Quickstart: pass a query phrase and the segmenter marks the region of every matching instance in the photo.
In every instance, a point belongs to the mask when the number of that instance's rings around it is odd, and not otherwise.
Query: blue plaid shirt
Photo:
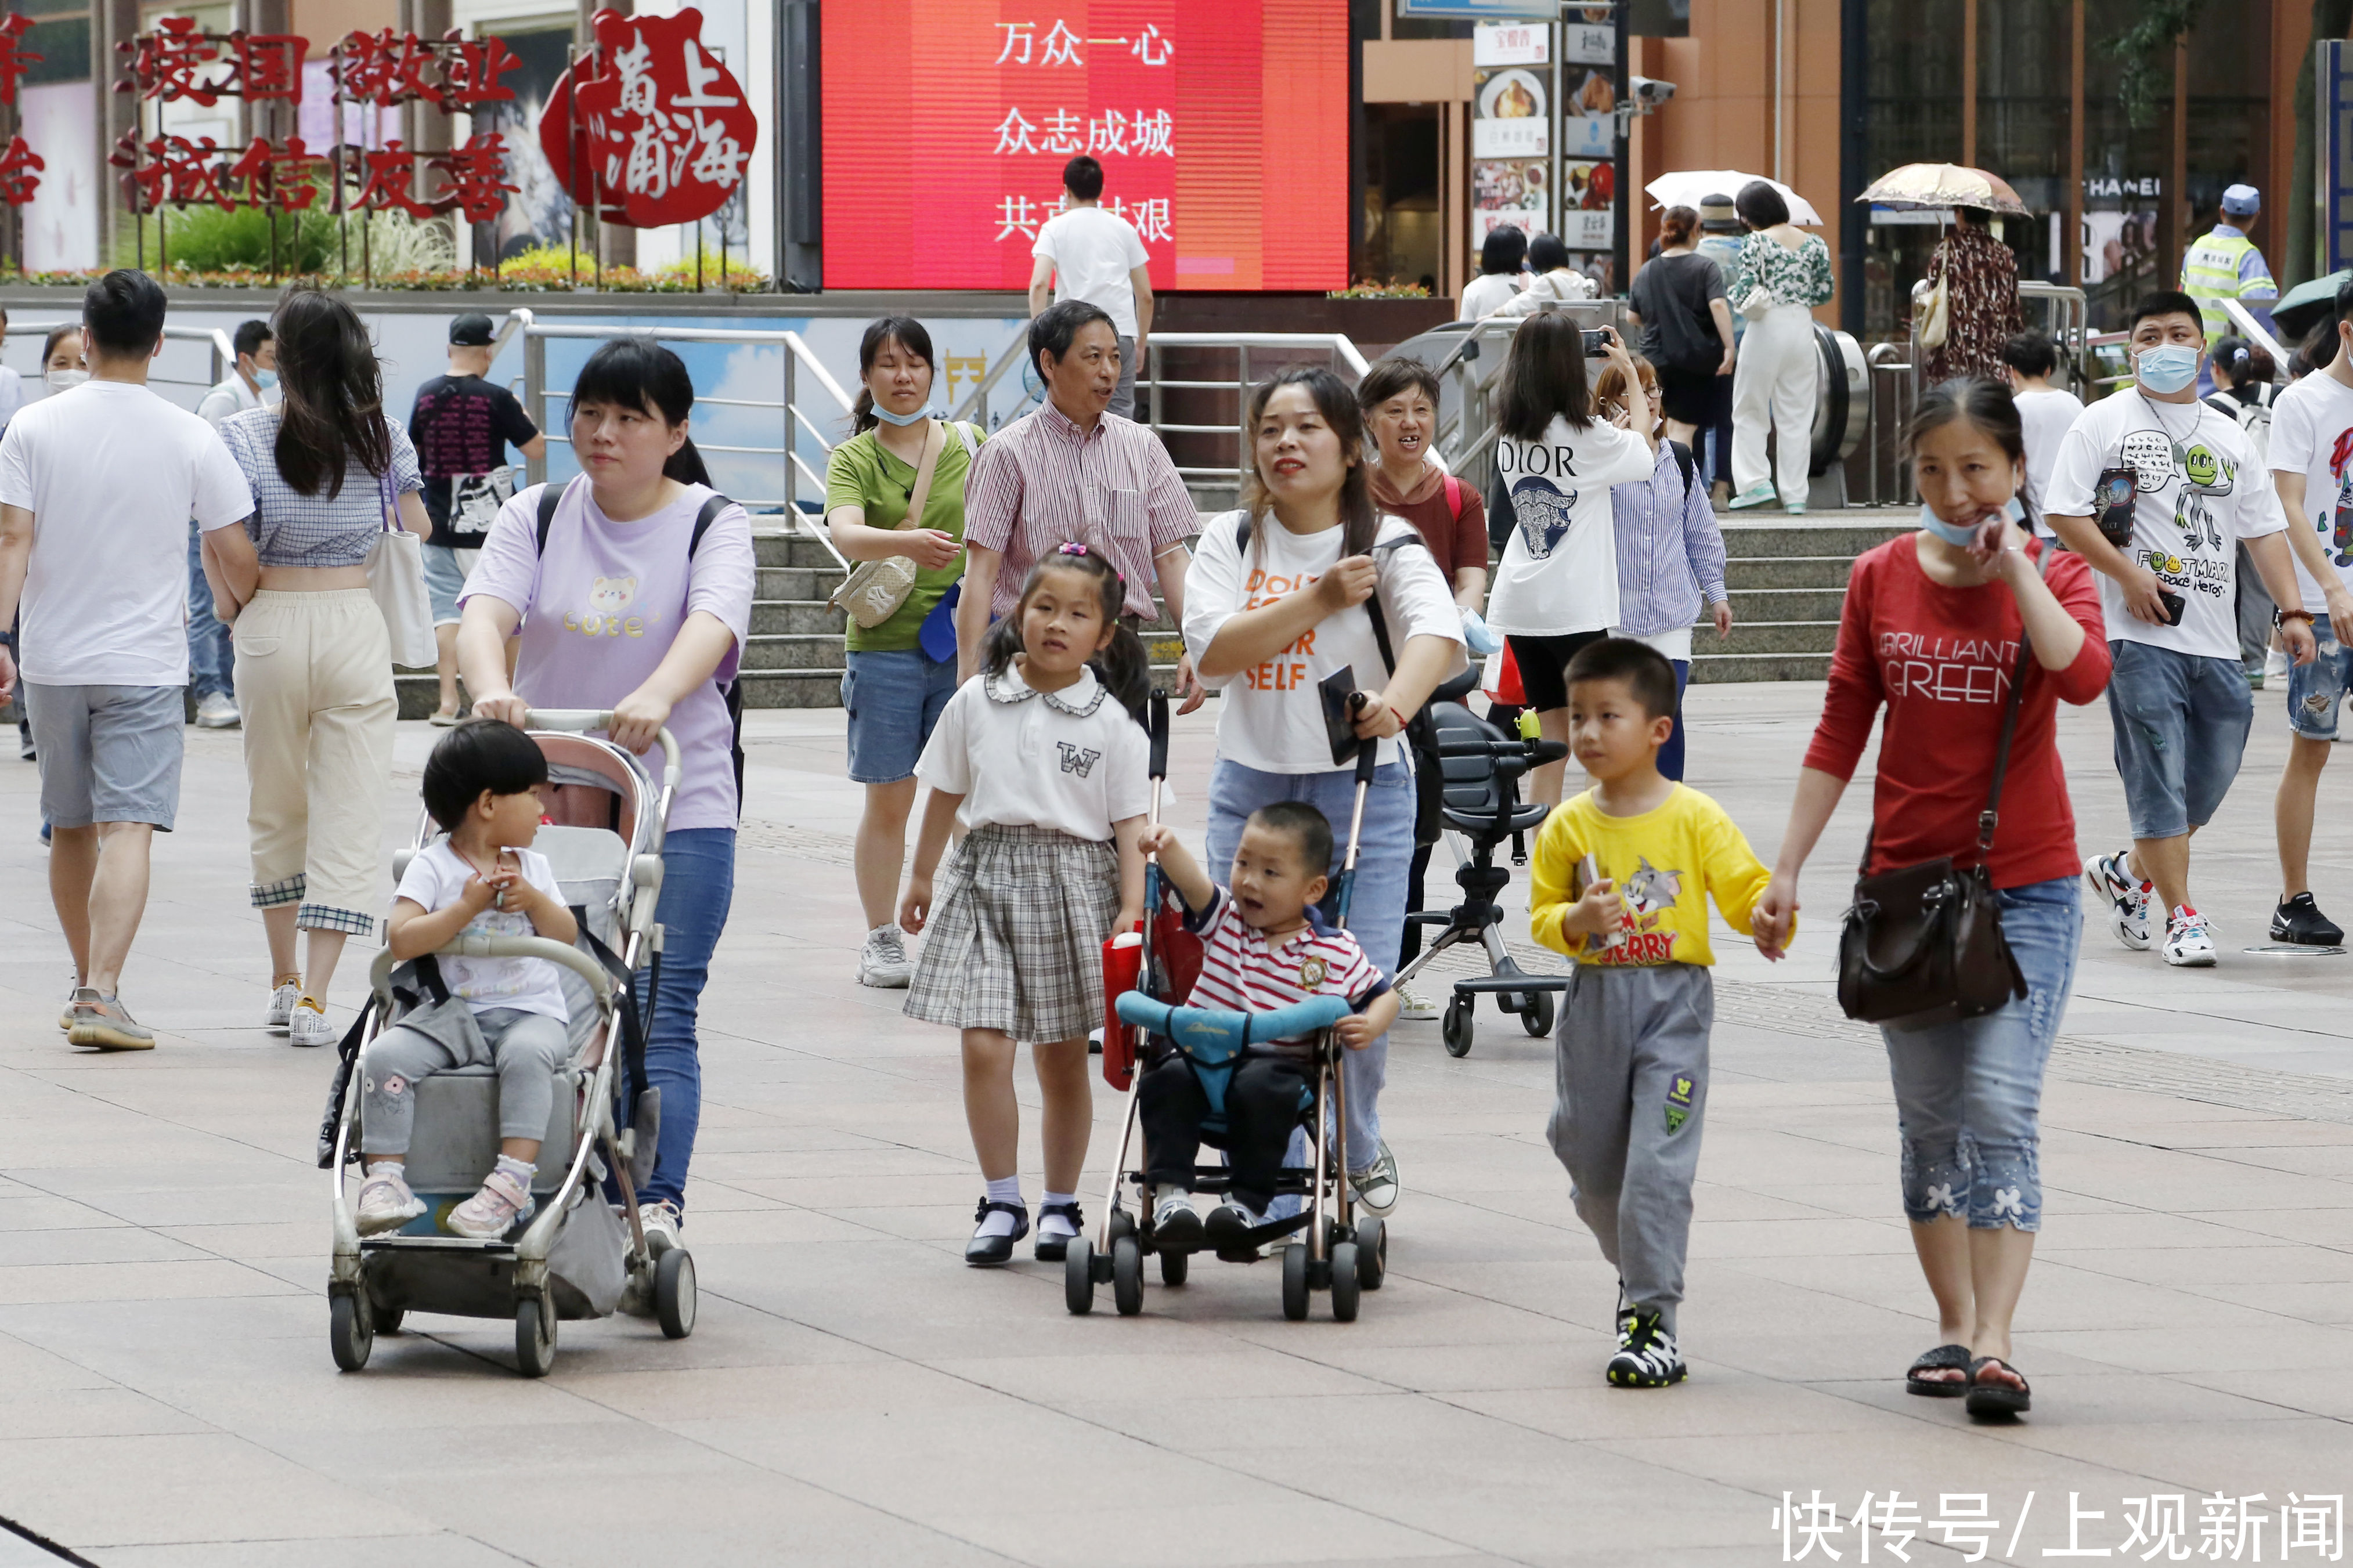
[[[1689,488],[1669,442],[1662,439],[1650,479],[1615,485],[1611,489],[1620,605],[1620,628],[1628,637],[1653,637],[1694,626],[1704,606],[1725,600],[1725,550],[1709,500],[1704,473],[1695,463]]]

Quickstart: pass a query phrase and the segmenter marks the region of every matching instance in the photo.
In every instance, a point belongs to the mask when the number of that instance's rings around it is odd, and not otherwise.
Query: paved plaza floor
[[[1806,1562],[2037,1562],[2071,1546],[2178,1560],[2164,1533],[2202,1561],[2308,1562],[2353,1458],[2353,959],[2253,956],[2274,892],[2269,805],[2284,744],[2274,691],[2236,791],[2197,847],[2195,900],[2214,918],[2223,957],[2211,972],[2174,972],[2094,928],[2044,1098],[2046,1221],[2016,1341],[2036,1409],[2014,1426],[1972,1427],[1955,1403],[1906,1397],[1899,1375],[1936,1331],[1897,1204],[1896,1137],[1883,1051],[1827,999],[1836,921],[1867,814],[1855,791],[1810,871],[1797,953],[1777,969],[1726,942],[1683,1329],[1691,1381],[1657,1394],[1604,1387],[1614,1289],[1544,1138],[1553,1052],[1490,1012],[1467,1059],[1449,1058],[1431,1023],[1398,1027],[1381,1111],[1404,1173],[1387,1283],[1352,1324],[1282,1321],[1276,1267],[1198,1263],[1183,1289],[1150,1289],[1142,1318],[1065,1313],[1059,1266],[972,1272],[958,1261],[976,1194],[954,1038],[851,980],[860,921],[848,859],[859,796],[843,779],[839,712],[755,712],[734,912],[703,1004],[705,1099],[686,1231],[702,1281],[700,1327],[679,1343],[632,1318],[566,1326],[552,1377],[516,1376],[511,1324],[417,1316],[355,1375],[328,1359],[326,1183],[311,1154],[332,1053],[295,1051],[258,1027],[268,961],[246,883],[238,737],[191,731],[181,831],[164,841],[125,997],[164,1037],[153,1055],[86,1056],[63,1046],[53,1019],[69,971],[46,897],[32,766],[0,772],[0,1564],[55,1563],[35,1535],[103,1568],[542,1564],[1757,1563]],[[1691,698],[1692,783],[1721,798],[1769,861],[1820,687],[1698,687]],[[2085,852],[2124,840],[2104,706],[2062,716]],[[2325,909],[2353,918],[2353,757],[2326,779],[2316,883]],[[1180,722],[1173,820],[1198,832],[1213,713]],[[405,837],[432,730],[407,724],[385,795]],[[1119,1102],[1098,1086],[1095,1171],[1108,1161]],[[334,999],[347,1019],[366,955],[354,950]],[[1034,1126],[1025,1140],[1025,1185],[1039,1192]]]

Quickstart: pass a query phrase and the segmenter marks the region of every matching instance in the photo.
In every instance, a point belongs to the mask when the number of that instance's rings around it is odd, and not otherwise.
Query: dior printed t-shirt
[[[1488,624],[1498,632],[1528,636],[1556,636],[1610,627],[1621,623],[1610,487],[1650,479],[1655,463],[1651,447],[1630,432],[1598,419],[1578,430],[1556,416],[1539,442],[1501,437],[1496,447],[1496,467],[1511,495],[1517,523],[1502,553],[1487,613]]]

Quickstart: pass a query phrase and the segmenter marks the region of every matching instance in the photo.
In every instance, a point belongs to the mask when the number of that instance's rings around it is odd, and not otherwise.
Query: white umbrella
[[[1644,190],[1658,206],[1686,205],[1696,209],[1706,195],[1720,195],[1736,197],[1742,186],[1763,177],[1727,169],[1668,173],[1651,182]],[[1810,203],[1788,185],[1767,178],[1764,181],[1780,194],[1788,207],[1793,224],[1819,227],[1823,221]]]

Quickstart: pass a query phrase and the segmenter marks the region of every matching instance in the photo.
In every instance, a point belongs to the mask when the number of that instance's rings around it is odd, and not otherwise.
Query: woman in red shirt
[[[1902,1134],[1902,1195],[1918,1257],[1938,1309],[1942,1342],[1907,1371],[1911,1393],[1966,1396],[1972,1415],[2010,1415],[2028,1409],[2029,1384],[2010,1365],[2010,1325],[2041,1220],[2037,1117],[2042,1072],[2072,984],[2081,933],[2076,837],[2055,737],[2057,702],[2090,703],[2107,683],[2111,661],[2096,591],[2082,558],[2059,552],[2047,563],[2015,503],[2026,478],[2020,421],[2008,390],[1987,380],[1943,384],[1926,397],[1908,434],[1922,506],[1921,529],[1860,556],[1850,577],[1823,714],[1805,760],[1778,863],[1757,915],[1768,954],[1787,942],[1798,904],[1798,877],[1861,759],[1877,710],[1885,706],[1867,869],[1878,871],[1950,855],[1957,867],[1989,866],[2007,939],[2028,984],[2028,995],[1982,1017],[1921,1026],[1883,1026]],[[2022,627],[2031,645],[1997,834],[1982,858],[1976,844]]]

